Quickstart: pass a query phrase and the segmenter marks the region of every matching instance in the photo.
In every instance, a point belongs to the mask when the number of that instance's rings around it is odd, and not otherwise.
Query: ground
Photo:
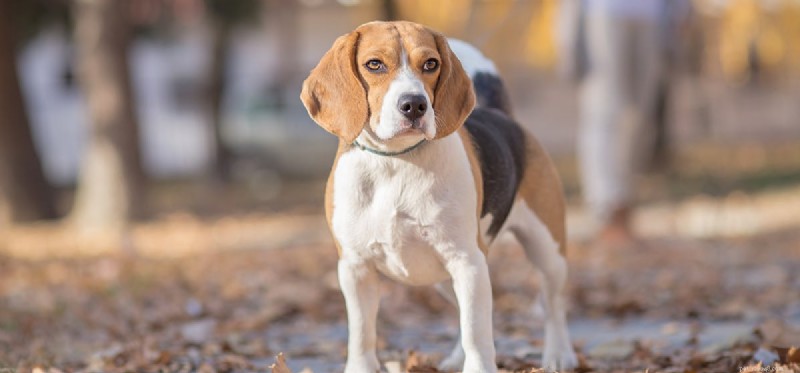
[[[279,353],[284,353],[292,371],[340,372],[345,358],[346,325],[344,303],[337,286],[335,270],[336,250],[324,231],[324,222],[318,214],[297,216],[233,216],[217,221],[197,221],[184,217],[140,227],[132,236],[131,249],[38,258],[7,250],[0,258],[0,367],[26,372],[39,366],[44,371],[118,372],[129,371],[266,371]],[[800,343],[800,231],[789,230],[742,238],[694,239],[649,238],[636,247],[599,251],[583,243],[569,247],[570,277],[568,290],[570,329],[582,362],[580,371],[735,372],[762,359],[763,369],[798,369],[799,353],[789,348]],[[541,323],[530,310],[537,292],[537,277],[518,246],[506,236],[489,255],[495,298],[495,324],[499,366],[512,372],[539,367],[542,347]],[[405,287],[385,281],[379,325],[381,361],[404,363],[412,351],[411,365],[438,361],[456,339],[456,312],[431,289]],[[209,240],[208,234],[241,243],[234,248],[211,244],[190,251],[170,250],[174,243]],[[250,246],[247,228],[235,230],[228,226],[247,227],[274,237],[272,246]],[[41,227],[10,234],[35,243],[55,234]]]

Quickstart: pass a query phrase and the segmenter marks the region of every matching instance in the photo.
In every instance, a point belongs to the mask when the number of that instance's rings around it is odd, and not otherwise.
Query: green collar
[[[383,151],[367,147],[361,144],[356,141],[353,141],[353,145],[360,149],[377,155],[386,156],[397,156],[405,154],[415,149],[424,143],[427,139],[423,139],[415,144],[405,149],[399,151],[393,152],[387,151]]]

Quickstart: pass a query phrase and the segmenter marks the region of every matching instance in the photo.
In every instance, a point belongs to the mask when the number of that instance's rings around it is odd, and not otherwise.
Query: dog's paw
[[[446,372],[461,372],[464,365],[465,357],[463,350],[459,343],[453,350],[448,357],[443,360],[439,364],[437,368],[441,371]]]
[[[380,372],[380,366],[379,362],[375,356],[369,357],[360,357],[348,358],[347,361],[344,372],[347,373],[373,373]]]
[[[494,362],[479,362],[471,363],[468,361],[466,361],[462,373],[497,373],[497,368]]]
[[[564,347],[550,348],[546,347],[543,356],[542,367],[549,372],[561,372],[571,370],[578,366],[578,358],[571,346],[562,346]]]

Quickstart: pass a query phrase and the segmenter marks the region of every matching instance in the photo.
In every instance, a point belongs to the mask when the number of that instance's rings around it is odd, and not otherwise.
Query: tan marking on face
[[[355,30],[362,35],[357,54],[357,62],[362,81],[366,85],[368,105],[370,114],[369,123],[371,131],[376,132],[381,122],[381,114],[390,85],[397,80],[400,74],[411,74],[410,78],[419,80],[423,85],[425,91],[432,102],[439,75],[440,63],[435,70],[428,72],[423,71],[423,65],[428,59],[433,58],[440,61],[433,33],[428,29],[418,24],[407,22],[372,22],[361,26]],[[373,71],[366,67],[367,63],[374,59],[380,60],[384,67],[381,71]],[[395,102],[389,102],[390,108],[395,109]]]
[[[526,152],[527,160],[525,173],[519,189],[518,194],[543,222],[559,246],[559,251],[562,255],[566,256],[566,210],[561,181],[553,163],[534,136],[528,134],[526,140],[527,147]]]
[[[310,115],[319,125],[348,143],[352,143],[368,123],[371,131],[375,133],[387,111],[381,112],[384,107],[396,109],[395,102],[384,102],[391,84],[402,74],[409,76],[420,83],[427,96],[432,115],[427,120],[428,136],[443,137],[453,132],[461,126],[475,104],[475,97],[471,82],[444,36],[421,25],[412,22],[399,21],[395,22],[373,22],[362,25],[352,32],[339,38],[312,71],[304,83],[301,98]],[[367,63],[372,59],[382,62],[380,72],[367,69]],[[430,58],[437,61],[436,68],[427,72],[422,67]],[[384,126],[398,125],[390,122],[401,120],[392,118]]]
[[[403,47],[407,57],[408,67],[424,85],[424,88],[428,96],[433,100],[435,95],[435,90],[441,71],[441,63],[442,57],[438,51],[434,34],[429,30],[417,24],[405,22],[396,25],[402,36]],[[430,59],[434,59],[439,63],[435,70],[428,72],[423,70],[424,63]]]

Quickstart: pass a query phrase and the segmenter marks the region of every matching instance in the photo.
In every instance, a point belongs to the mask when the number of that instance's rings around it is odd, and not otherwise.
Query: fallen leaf
[[[436,373],[440,371],[435,368],[429,359],[425,359],[419,354],[412,350],[410,351],[407,359],[406,360],[406,371],[410,373]]]
[[[786,362],[789,363],[795,363],[800,364],[800,348],[795,347],[791,347],[787,353],[786,358]]]
[[[285,358],[283,354],[284,353],[279,353],[276,358],[276,363],[275,363],[269,367],[271,372],[272,373],[292,373],[291,371],[286,364]]]

